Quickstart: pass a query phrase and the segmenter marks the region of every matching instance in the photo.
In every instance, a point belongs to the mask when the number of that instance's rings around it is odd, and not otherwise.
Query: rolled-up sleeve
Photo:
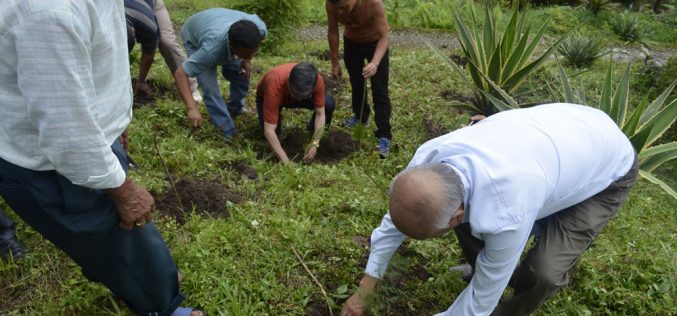
[[[389,214],[389,213],[384,216],[380,226],[373,231],[371,237],[371,249],[365,273],[373,277],[380,279],[382,278],[386,271],[390,260],[395,252],[402,243],[406,236],[397,229],[393,223]]]
[[[55,170],[76,184],[96,189],[101,189],[118,187],[124,182],[125,174],[112,150],[101,127],[97,123],[95,114],[92,110],[96,96],[90,52],[90,29],[80,19],[65,11],[52,10],[33,14],[32,18],[25,20],[15,28],[18,40],[16,44],[17,58],[18,87],[27,104],[27,110],[33,126],[38,132],[38,148],[54,166]]]

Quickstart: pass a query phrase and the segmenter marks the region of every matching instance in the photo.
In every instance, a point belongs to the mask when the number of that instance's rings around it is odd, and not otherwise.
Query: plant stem
[[[328,296],[322,285],[306,265],[302,258],[297,251],[294,246],[291,246],[291,248],[297,258],[305,270],[311,277],[314,282],[320,289],[325,300],[329,314],[331,316],[333,316],[333,312],[330,305]]]
[[[153,143],[155,151],[165,170],[166,174],[169,179],[169,181],[175,195],[181,209],[181,211],[185,212],[181,199],[175,186],[173,178],[170,173],[166,163],[164,159],[161,154],[157,144],[157,138],[156,133],[153,132]]]

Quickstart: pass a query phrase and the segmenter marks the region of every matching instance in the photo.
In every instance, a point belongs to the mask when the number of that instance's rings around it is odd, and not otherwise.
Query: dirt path
[[[430,31],[408,30],[392,30],[390,34],[391,46],[397,47],[419,48],[426,47],[426,39],[442,48],[460,49],[460,44],[453,32],[447,31]],[[612,47],[613,57],[615,61],[626,62],[649,59],[658,66],[664,66],[669,58],[673,56],[677,56],[677,48],[665,49],[650,49],[643,46],[639,47]],[[310,40],[326,40],[326,26],[317,24],[303,27],[299,31],[301,39]]]

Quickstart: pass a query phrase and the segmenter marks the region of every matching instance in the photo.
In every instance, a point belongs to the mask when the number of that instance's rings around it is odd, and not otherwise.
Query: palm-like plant
[[[677,84],[677,79],[651,103],[646,102],[640,103],[628,116],[629,82],[629,64],[614,90],[612,86],[612,62],[610,62],[602,91],[597,107],[609,115],[629,138],[639,157],[639,172],[642,177],[658,185],[675,198],[677,198],[677,192],[651,172],[665,162],[677,158],[677,141],[656,145],[654,144],[677,119],[677,98],[668,100],[670,94]],[[551,92],[555,98],[571,103],[587,104],[583,89],[574,91],[562,66],[558,63],[561,89],[558,93],[554,88]]]

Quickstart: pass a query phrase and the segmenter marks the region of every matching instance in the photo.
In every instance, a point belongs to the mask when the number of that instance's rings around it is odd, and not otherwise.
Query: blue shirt
[[[465,222],[469,222],[472,234],[485,242],[485,247],[478,255],[473,279],[448,310],[441,315],[489,315],[497,304],[519,260],[535,221],[583,201],[605,189],[609,184],[625,175],[630,169],[635,157],[634,149],[628,139],[611,119],[603,112],[590,107],[558,103],[498,113],[473,125],[428,141],[419,148],[408,167],[435,162],[445,162],[452,166],[461,178],[464,185]],[[393,254],[405,237],[392,223],[390,216],[386,213],[380,226],[372,234],[370,256],[365,273],[378,278],[382,277]]]
[[[256,24],[262,37],[267,36],[267,31],[265,23],[256,15],[247,14],[239,11],[221,8],[213,8],[198,13],[190,17],[183,26],[181,31],[181,35],[185,43],[195,48],[197,51],[190,56],[183,65],[184,70],[188,76],[193,77],[205,71],[226,63],[234,58],[231,54],[228,43],[228,32],[232,24],[241,20],[248,20]]]

